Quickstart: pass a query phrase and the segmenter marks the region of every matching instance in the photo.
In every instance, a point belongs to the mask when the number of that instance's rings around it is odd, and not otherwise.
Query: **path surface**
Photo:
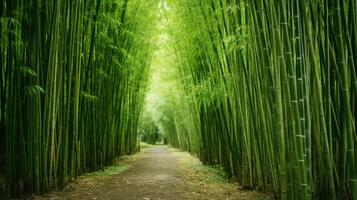
[[[269,195],[250,191],[238,191],[236,184],[228,183],[221,175],[219,170],[204,166],[195,158],[187,153],[161,146],[155,146],[143,150],[123,163],[119,163],[119,165],[129,166],[127,170],[119,167],[115,168],[114,172],[93,175],[85,175],[79,178],[75,183],[71,183],[64,191],[51,193],[43,196],[35,197],[38,199],[107,199],[130,200],[154,200],[213,199],[220,199],[224,200],[233,199],[270,199]],[[119,172],[115,172],[116,168]]]

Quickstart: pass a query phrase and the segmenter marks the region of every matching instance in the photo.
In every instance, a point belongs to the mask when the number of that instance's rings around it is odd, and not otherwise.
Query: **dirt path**
[[[269,195],[255,192],[245,191],[237,191],[237,184],[228,183],[220,171],[209,167],[203,166],[198,160],[187,153],[166,147],[160,146],[156,146],[148,148],[124,161],[120,162],[119,166],[111,168],[107,171],[85,175],[79,178],[75,183],[71,183],[64,191],[51,193],[43,196],[36,197],[36,199],[107,199],[130,200],[163,200],[200,199],[270,199]]]

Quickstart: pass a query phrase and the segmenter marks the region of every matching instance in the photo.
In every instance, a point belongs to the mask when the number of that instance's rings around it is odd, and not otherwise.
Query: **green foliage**
[[[5,0],[0,2],[0,175],[5,177],[6,196],[11,197],[23,193],[39,193],[55,188],[63,188],[67,182],[74,180],[79,175],[86,172],[102,169],[107,165],[112,164],[115,157],[136,152],[138,147],[137,142],[138,125],[146,88],[148,71],[153,49],[152,44],[142,38],[150,40],[154,26],[157,1],[102,0],[45,1],[41,0],[22,1],[18,0]],[[109,168],[105,172],[111,173],[118,170]]]
[[[0,177],[4,173],[8,197],[22,192],[39,193],[52,188],[61,187],[82,173],[99,169],[113,162],[114,157],[137,151],[138,133],[151,143],[156,140],[158,131],[174,146],[191,152],[199,157],[203,163],[222,166],[228,177],[235,177],[243,187],[271,190],[281,199],[357,199],[357,153],[356,115],[357,79],[356,66],[357,44],[357,2],[352,0],[283,0],[194,0],[190,1],[92,0],[54,1],[32,0],[5,0],[0,3]]]
[[[166,49],[172,49],[173,63],[179,70],[173,92],[165,92],[166,104],[158,109],[162,115],[160,122],[172,145],[195,153],[205,164],[220,164],[230,177],[234,176],[245,187],[274,191],[280,199],[357,199],[357,163],[356,107],[356,53],[357,47],[356,21],[357,4],[353,1],[291,1],[257,0],[253,1],[239,0],[211,0],[209,1],[166,1],[168,9],[163,9],[168,32]]]
[[[143,149],[152,147],[153,145],[142,142],[140,142],[140,149]]]
[[[160,137],[159,129],[158,128],[154,122],[153,123],[152,119],[147,116],[144,116],[140,118],[139,133],[141,140],[141,141],[145,142],[149,144],[154,144],[159,141]]]
[[[125,165],[115,165],[107,167],[106,167],[102,170],[97,171],[85,174],[85,176],[107,176],[116,175],[121,173],[129,169],[131,167],[128,165],[123,164]]]
[[[194,165],[193,167],[192,165],[192,169],[195,173],[196,171],[203,172],[204,174],[208,174],[212,175],[208,177],[208,180],[213,182],[217,182],[226,183],[229,181],[228,177],[226,173],[222,167],[218,165],[211,166],[207,165]]]
[[[28,96],[38,95],[44,93],[44,91],[42,87],[38,85],[29,85],[31,86],[27,86],[23,89],[25,90],[25,94]]]
[[[36,72],[32,69],[31,68],[26,66],[21,66],[19,70],[26,76],[38,77],[36,76],[38,76]]]

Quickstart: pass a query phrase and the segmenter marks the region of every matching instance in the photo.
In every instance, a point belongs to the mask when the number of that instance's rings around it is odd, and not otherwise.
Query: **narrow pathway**
[[[162,146],[156,146],[144,149],[141,152],[131,157],[126,161],[118,165],[129,166],[128,169],[119,167],[109,173],[94,173],[97,175],[85,175],[79,178],[75,183],[71,183],[64,191],[51,193],[44,196],[35,197],[38,199],[107,199],[130,200],[153,200],[214,199],[220,199],[224,200],[233,199],[270,199],[269,195],[250,191],[238,191],[236,184],[228,183],[221,174],[219,170],[204,166],[197,159],[185,152],[181,152],[177,150]],[[118,173],[114,172],[118,169]]]

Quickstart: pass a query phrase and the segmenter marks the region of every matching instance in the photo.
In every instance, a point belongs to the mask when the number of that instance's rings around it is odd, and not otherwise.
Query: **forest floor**
[[[107,199],[130,200],[182,200],[186,199],[191,200],[245,200],[252,199],[265,200],[272,199],[271,195],[254,191],[238,190],[237,184],[229,182],[222,170],[202,165],[200,161],[188,153],[164,146],[149,146],[133,156],[128,156],[107,169],[103,171],[86,174],[78,178],[75,182],[71,183],[62,191],[54,192],[39,196],[33,197],[36,199]]]

